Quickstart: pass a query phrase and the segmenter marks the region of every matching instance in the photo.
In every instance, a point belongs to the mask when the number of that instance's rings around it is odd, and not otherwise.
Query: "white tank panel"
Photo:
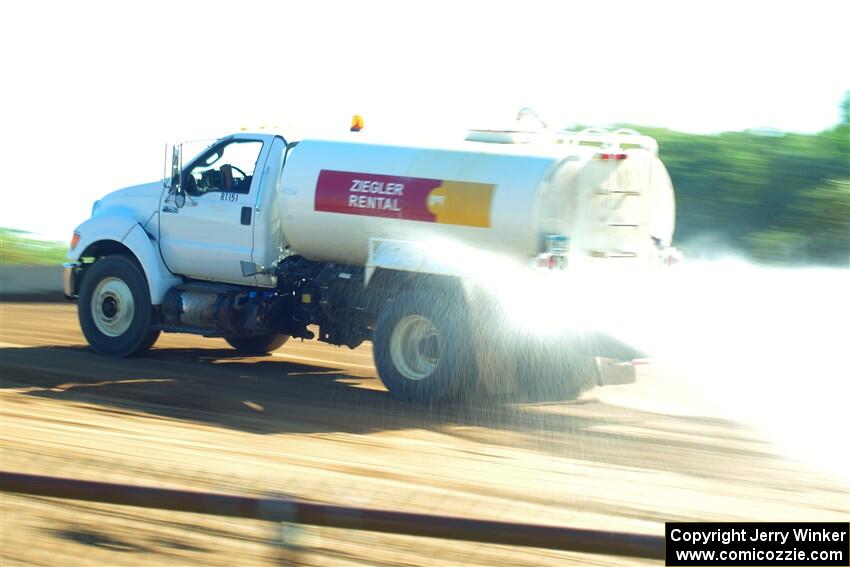
[[[555,143],[503,144],[465,142],[450,148],[382,144],[363,141],[304,140],[289,152],[281,181],[279,199],[284,237],[295,252],[313,260],[363,265],[368,261],[370,238],[426,243],[433,240],[448,241],[525,260],[539,254],[546,234],[563,234],[569,237],[571,253],[595,257],[611,255],[650,258],[654,249],[650,236],[659,237],[669,245],[673,230],[675,206],[669,175],[652,150],[629,151],[626,159],[607,161],[598,159],[600,148]]]
[[[668,171],[659,158],[655,158],[653,162],[650,211],[649,216],[649,230],[651,235],[661,240],[664,244],[669,246],[672,242],[675,226],[675,192]]]
[[[305,140],[292,149],[287,159],[279,194],[283,232],[294,251],[310,259],[363,265],[367,262],[370,238],[426,242],[430,239],[453,240],[489,251],[527,257],[537,253],[539,239],[535,207],[541,182],[563,157],[557,155],[538,155],[528,149],[479,143],[466,143],[468,150],[401,146],[339,141]]]

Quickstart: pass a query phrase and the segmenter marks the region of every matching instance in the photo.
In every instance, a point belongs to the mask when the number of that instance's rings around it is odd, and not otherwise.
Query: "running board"
[[[216,330],[204,327],[182,326],[177,326],[162,324],[154,324],[152,329],[168,333],[182,333],[200,335],[210,338],[221,338],[229,335]]]

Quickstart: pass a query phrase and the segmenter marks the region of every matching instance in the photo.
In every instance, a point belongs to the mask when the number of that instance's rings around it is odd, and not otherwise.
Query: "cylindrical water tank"
[[[367,263],[370,238],[410,241],[425,245],[430,240],[455,241],[466,246],[525,259],[540,253],[547,234],[563,234],[570,238],[571,252],[590,255],[598,249],[632,247],[643,255],[653,235],[668,242],[672,234],[672,187],[663,166],[651,151],[641,150],[627,151],[627,159],[600,159],[600,147],[551,143],[499,144],[468,141],[448,147],[408,146],[359,141],[307,140],[301,141],[287,157],[278,197],[283,232],[288,245],[307,259],[361,265]],[[610,226],[618,223],[634,225],[631,231]],[[651,234],[655,224],[666,234]]]

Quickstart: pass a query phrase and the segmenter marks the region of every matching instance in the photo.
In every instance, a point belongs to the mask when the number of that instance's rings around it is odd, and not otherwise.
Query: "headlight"
[[[91,216],[94,216],[101,205],[101,201],[100,200],[96,200],[92,205]]]

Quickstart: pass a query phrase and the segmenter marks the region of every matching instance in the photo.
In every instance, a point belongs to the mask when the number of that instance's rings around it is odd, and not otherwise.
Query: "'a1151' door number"
[[[238,198],[238,193],[226,192],[222,192],[220,198],[221,201],[232,202],[236,202]]]

